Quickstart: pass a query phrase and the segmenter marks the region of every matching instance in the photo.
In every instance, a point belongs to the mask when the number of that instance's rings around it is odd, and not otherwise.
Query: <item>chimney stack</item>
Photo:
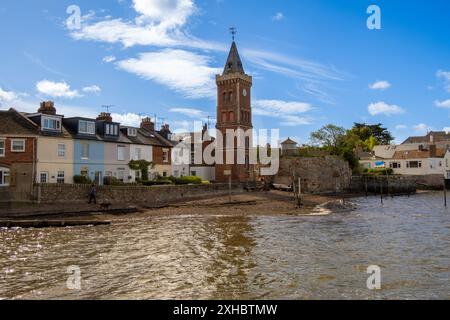
[[[96,120],[99,121],[112,122],[113,119],[112,118],[110,113],[109,113],[104,112],[100,113]]]
[[[430,145],[429,148],[430,158],[435,158],[437,154],[437,146],[434,144]]]
[[[169,124],[165,124],[163,125],[162,126],[160,131],[161,137],[162,135],[165,139],[169,139],[169,137],[171,134],[170,128]]]
[[[430,136],[430,143],[433,144],[434,144],[435,141],[434,136],[434,135],[431,131]]]
[[[56,109],[54,106],[54,102],[52,101],[45,101],[40,103],[40,108],[38,109],[38,113],[40,113],[50,115],[56,115]]]
[[[149,117],[145,117],[147,118],[142,119],[141,126],[142,129],[145,129],[151,132],[154,132],[155,130],[155,126],[151,119]]]

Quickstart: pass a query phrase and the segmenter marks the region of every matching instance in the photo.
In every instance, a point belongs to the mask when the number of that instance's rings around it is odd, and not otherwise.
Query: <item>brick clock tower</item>
[[[240,58],[234,38],[222,76],[217,74],[216,78],[218,103],[217,108],[217,122],[216,129],[221,132],[224,137],[224,164],[217,164],[215,170],[217,182],[228,182],[230,176],[233,183],[246,182],[252,179],[253,175],[253,166],[249,164],[249,151],[251,139],[246,138],[244,145],[238,146],[235,139],[234,150],[226,150],[226,140],[225,135],[228,128],[234,130],[241,129],[245,131],[253,128],[252,121],[251,99],[252,77],[245,73],[242,62]],[[238,149],[245,152],[245,164],[238,164],[237,159]],[[226,164],[226,154],[233,151],[234,155],[234,164]]]

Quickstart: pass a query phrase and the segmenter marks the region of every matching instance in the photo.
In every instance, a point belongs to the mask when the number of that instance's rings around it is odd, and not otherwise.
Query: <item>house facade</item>
[[[37,142],[39,135],[39,127],[14,109],[6,111],[0,111],[0,121],[2,125],[0,127],[0,201],[25,201],[31,199],[33,192],[33,182],[36,176],[36,156]]]
[[[36,166],[37,172],[35,182],[40,183],[72,183],[74,174],[73,159],[74,142],[68,132],[63,125],[63,115],[56,115],[56,110],[52,101],[41,102],[41,105],[36,114],[28,114],[25,116],[38,126],[39,130],[39,137],[37,140],[37,151]]]

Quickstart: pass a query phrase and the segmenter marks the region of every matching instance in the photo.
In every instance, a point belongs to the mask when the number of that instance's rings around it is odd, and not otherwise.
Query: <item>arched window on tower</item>
[[[234,92],[230,91],[228,97],[228,99],[230,102],[233,101],[233,93]]]
[[[226,100],[226,94],[227,96],[226,92],[223,92],[223,94],[222,101],[225,102]]]
[[[222,122],[227,122],[227,114],[228,113],[224,112],[222,114]]]
[[[230,112],[229,113],[229,121],[232,122],[234,121],[234,112],[232,111]]]

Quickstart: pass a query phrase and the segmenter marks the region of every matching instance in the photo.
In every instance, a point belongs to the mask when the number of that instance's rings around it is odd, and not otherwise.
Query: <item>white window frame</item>
[[[26,140],[24,139],[11,139],[11,152],[20,153],[24,153],[26,150]],[[22,150],[14,150],[14,143],[16,142],[22,142],[23,146]]]
[[[0,148],[0,157],[5,157],[6,151],[6,140],[4,139],[0,139],[0,144],[1,142],[3,146],[1,147]]]
[[[0,181],[0,187],[6,187],[10,186],[11,172],[9,168],[4,167],[0,167],[0,170],[2,173]],[[9,183],[5,183],[6,179],[6,177],[9,177]]]
[[[66,144],[64,143],[58,143],[57,150],[57,154],[59,158],[65,158],[66,156]]]
[[[117,179],[122,182],[125,182],[125,177],[126,179],[125,175],[126,171],[125,168],[118,168],[117,171]]]
[[[169,149],[163,149],[163,163],[169,163]]]
[[[140,148],[135,148],[134,153],[134,160],[141,160],[142,156],[142,149]]]
[[[61,128],[61,120],[59,119],[54,118],[50,117],[43,117],[42,120],[42,128],[46,130],[48,130],[59,131]],[[46,120],[47,122],[47,124],[54,124],[54,127],[50,126],[51,125],[46,125]]]
[[[57,172],[57,183],[60,184],[64,184],[65,182],[65,171],[61,171],[63,170]],[[62,179],[62,182],[60,182],[60,179]]]
[[[78,128],[78,132],[82,134],[86,134],[95,135],[95,122],[91,121],[83,120],[79,120]],[[82,124],[86,124],[86,131],[83,131],[81,127],[82,127]],[[93,130],[90,130],[91,129]]]
[[[117,160],[120,161],[125,161],[125,151],[126,151],[125,149],[126,147],[122,145],[118,145],[117,148]],[[122,149],[122,153],[121,151]]]
[[[137,129],[135,128],[128,128],[127,131],[127,135],[132,137],[136,137],[137,135]]]
[[[49,172],[40,172],[39,179],[39,183],[49,183]],[[45,182],[42,182],[43,179],[42,178],[45,174]]]
[[[81,159],[84,160],[89,160],[90,154],[90,147],[89,143],[81,143]],[[84,147],[87,147],[87,155],[85,158],[84,153]]]

